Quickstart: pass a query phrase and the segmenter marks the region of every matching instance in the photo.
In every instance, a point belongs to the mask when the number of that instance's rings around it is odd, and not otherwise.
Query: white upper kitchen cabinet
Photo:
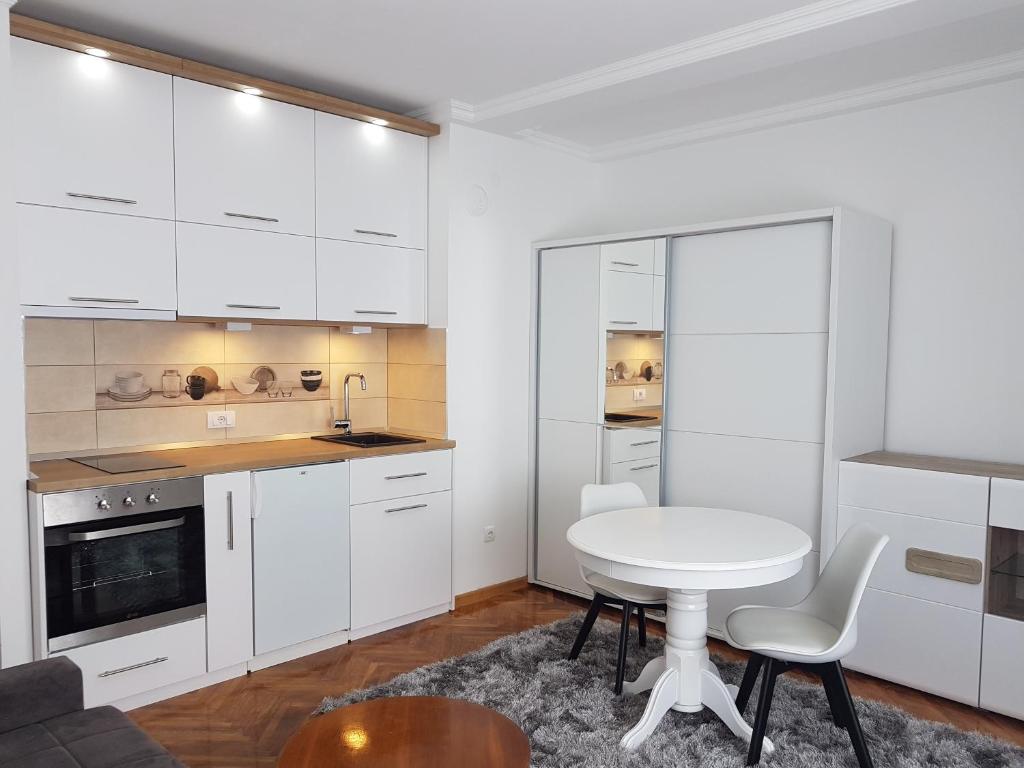
[[[177,246],[178,314],[182,316],[222,318],[313,320],[316,316],[316,255],[314,238],[292,235],[178,222],[176,226]]]
[[[607,330],[630,331],[647,331],[654,330],[654,298],[655,284],[653,275],[621,271],[605,270],[603,275],[606,309],[606,326]]]
[[[421,250],[331,240],[316,238],[316,279],[317,319],[328,321],[346,321],[364,323],[424,324],[426,320],[425,252]]]
[[[174,135],[177,220],[183,221],[306,235],[314,235],[314,112],[308,109],[184,79],[174,77]]]
[[[427,138],[327,113],[316,113],[316,234],[320,237],[421,249],[426,249],[427,211]]]
[[[175,277],[175,245],[173,221],[17,203],[15,207],[20,296],[23,312],[29,316],[60,316],[153,319],[173,319],[176,306]]]
[[[168,219],[174,219],[174,182],[172,96],[171,76],[18,38],[11,38],[14,98],[10,113],[13,119],[16,172],[16,199],[20,202]]]

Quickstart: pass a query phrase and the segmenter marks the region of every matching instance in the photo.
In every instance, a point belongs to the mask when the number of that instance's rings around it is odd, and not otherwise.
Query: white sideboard
[[[1024,674],[1018,656],[1024,644],[1024,526],[1024,466],[875,452],[841,462],[838,502],[839,534],[857,522],[867,522],[891,538],[871,577],[859,614],[857,647],[844,662],[851,668],[965,703],[1024,719]]]

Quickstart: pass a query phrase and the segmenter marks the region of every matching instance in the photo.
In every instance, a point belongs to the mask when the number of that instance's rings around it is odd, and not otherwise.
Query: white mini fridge
[[[337,463],[252,472],[254,652],[258,655],[350,628],[349,463]]]

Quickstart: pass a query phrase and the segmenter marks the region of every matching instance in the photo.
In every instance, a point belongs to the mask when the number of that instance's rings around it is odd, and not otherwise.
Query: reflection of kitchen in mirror
[[[653,419],[660,419],[662,413],[664,366],[664,338],[662,332],[628,332],[608,331],[606,345],[605,394],[605,417],[606,423],[646,426],[654,424]]]

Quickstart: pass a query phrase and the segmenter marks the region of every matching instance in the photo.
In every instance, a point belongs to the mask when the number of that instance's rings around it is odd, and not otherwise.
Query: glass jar
[[[162,376],[162,393],[164,397],[171,398],[176,398],[180,396],[181,388],[181,377],[177,369],[166,369]]]

